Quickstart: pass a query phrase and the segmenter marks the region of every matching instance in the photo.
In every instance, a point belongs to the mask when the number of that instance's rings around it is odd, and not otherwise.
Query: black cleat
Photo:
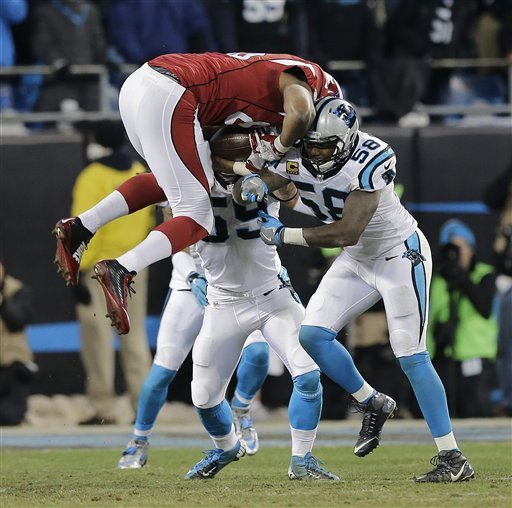
[[[396,407],[396,402],[390,397],[381,393],[377,393],[369,401],[366,405],[362,404],[356,404],[357,410],[364,413],[361,430],[354,449],[354,454],[359,457],[364,457],[370,453],[379,446],[380,440],[380,436],[383,426],[388,419],[392,417]]]
[[[450,450],[448,451],[442,451],[431,459],[430,463],[436,467],[433,470],[415,478],[415,482],[424,483],[446,483],[467,481],[474,478],[474,471],[464,455],[458,450]]]
[[[94,265],[93,270],[95,274],[93,278],[97,280],[103,289],[107,308],[107,316],[111,319],[113,327],[116,327],[117,331],[120,335],[129,333],[130,327],[130,323],[127,310],[128,302],[128,295],[135,292],[131,286],[135,273],[125,269],[116,259],[112,260],[104,260],[100,261]]]

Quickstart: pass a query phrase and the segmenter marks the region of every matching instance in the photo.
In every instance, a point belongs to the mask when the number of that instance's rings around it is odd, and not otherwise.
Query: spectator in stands
[[[109,41],[116,49],[126,63],[135,64],[141,64],[163,53],[179,53],[212,51],[216,49],[208,16],[200,0],[177,1],[173,0],[152,0],[136,1],[114,0],[106,7],[107,26]]]
[[[446,387],[450,410],[454,417],[479,417],[491,415],[491,403],[490,394],[495,385],[495,371],[497,324],[492,312],[496,278],[493,267],[476,259],[475,254],[476,243],[474,234],[469,227],[460,220],[452,219],[443,225],[440,232],[440,251],[437,263],[437,272],[432,279],[430,302],[430,318],[427,337],[427,344],[437,370]]]
[[[0,260],[0,395],[0,425],[17,425],[21,423],[27,410],[27,400],[31,390],[31,383],[37,368],[33,361],[33,355],[28,343],[25,328],[29,321],[32,313],[32,301],[30,289],[20,281],[7,274],[2,261]]]
[[[16,55],[15,46],[11,29],[11,24],[21,23],[26,17],[28,8],[25,0],[5,0],[0,3],[0,66],[7,67],[15,65],[16,61]],[[2,79],[0,83],[0,111],[4,111],[13,107],[13,88],[10,81]]]
[[[291,53],[305,58],[309,58],[309,35],[306,8],[307,0],[205,0],[205,5],[208,10],[220,51],[229,52]]]
[[[115,355],[112,329],[104,317],[104,300],[101,288],[91,277],[93,265],[100,259],[116,256],[140,242],[147,234],[154,222],[154,209],[146,208],[101,229],[91,242],[82,259],[79,283],[74,289],[77,303],[76,309],[81,331],[82,349],[81,354],[86,376],[86,393],[96,412],[91,418],[80,423],[92,425],[116,423],[116,412],[114,380],[115,376]],[[94,124],[86,153],[91,162],[78,176],[73,189],[72,214],[78,214],[100,200],[118,187],[121,183],[138,173],[144,172],[144,168],[125,147],[125,133],[121,121],[104,121]],[[138,275],[137,293],[131,299],[131,324],[130,333],[124,336],[120,342],[120,354],[124,377],[133,410],[136,412],[139,392],[151,365],[151,358],[145,326],[147,302],[148,270],[143,270]]]
[[[497,288],[499,305],[498,316],[498,323],[499,327],[498,342],[497,368],[502,394],[502,411],[505,415],[512,416],[512,286],[512,162],[507,170],[497,177],[485,191],[484,198],[485,203],[492,209],[501,213],[498,228],[494,245],[495,265],[498,275],[496,284]]]
[[[477,0],[423,0],[419,2],[400,0],[399,6],[393,10],[393,14],[388,18],[387,31],[389,57],[404,63],[406,69],[405,74],[410,79],[419,78],[416,88],[416,100],[436,104],[440,103],[447,97],[450,78],[454,73],[451,69],[429,69],[430,59],[455,58],[468,58],[476,56],[474,40],[477,17]],[[420,126],[428,121],[424,114],[411,114],[399,123],[404,126]],[[421,88],[421,81],[425,86]]]
[[[362,61],[367,63],[373,60],[383,52],[385,15],[386,6],[383,0],[371,2],[364,0],[318,0],[314,2],[307,2],[309,30],[312,58],[320,63],[325,69],[328,61]],[[364,70],[332,71],[334,76],[342,86],[347,99],[360,106],[369,106],[367,74]]]
[[[53,73],[45,79],[36,108],[39,111],[72,110],[81,109],[91,111],[99,109],[99,97],[98,76],[70,75],[70,65],[104,64],[106,60],[106,41],[100,13],[95,4],[89,0],[52,0],[36,5],[32,19],[33,25],[32,52],[37,62],[52,66]]]

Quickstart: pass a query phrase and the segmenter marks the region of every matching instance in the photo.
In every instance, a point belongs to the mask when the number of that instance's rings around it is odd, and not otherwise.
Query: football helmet
[[[347,160],[356,139],[359,128],[359,123],[355,109],[348,101],[334,97],[327,97],[315,102],[316,116],[310,129],[303,138],[302,158],[309,170],[317,173],[324,174],[341,165]],[[319,146],[336,143],[334,151],[328,158],[311,158],[308,144]]]

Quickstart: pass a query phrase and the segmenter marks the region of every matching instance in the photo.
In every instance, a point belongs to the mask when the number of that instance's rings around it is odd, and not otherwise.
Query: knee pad
[[[311,399],[315,398],[322,393],[322,386],[320,382],[320,370],[315,370],[309,372],[305,374],[300,375],[293,378],[294,388],[300,397],[304,399]]]
[[[264,366],[269,364],[269,346],[267,343],[259,342],[251,344],[244,348],[242,358],[247,362],[253,365]]]
[[[195,407],[205,409],[218,405],[224,399],[224,395],[218,386],[218,383],[212,383],[211,380],[206,378],[202,379],[196,378],[192,380],[191,387],[191,391],[192,401]]]
[[[324,342],[333,341],[336,337],[336,333],[331,330],[324,328],[316,326],[302,325],[299,332],[299,341],[302,347],[308,352],[317,350]]]
[[[179,347],[174,344],[170,344],[164,346],[158,347],[155,356],[154,360],[154,364],[166,369],[175,370],[179,370],[182,364],[186,358],[188,354],[189,350],[184,348]]]

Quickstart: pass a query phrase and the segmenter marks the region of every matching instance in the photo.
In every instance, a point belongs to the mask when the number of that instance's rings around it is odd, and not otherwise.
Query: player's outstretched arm
[[[255,174],[250,175],[254,179],[258,179],[261,181],[262,187],[266,187],[266,192],[272,192],[283,187],[287,186],[291,181],[275,173],[266,170],[262,170]],[[246,186],[247,181],[244,178],[237,180],[233,186],[232,195],[235,202],[240,205],[245,205],[249,202],[260,201],[263,199],[247,199],[247,194],[248,190]],[[255,186],[252,187],[256,190]]]
[[[333,223],[311,228],[289,228],[277,223],[277,219],[261,214],[262,222],[260,229],[260,235],[266,243],[280,246],[286,244],[319,247],[345,247],[356,244],[376,210],[380,199],[380,190],[372,192],[353,191],[346,199],[342,219]]]

